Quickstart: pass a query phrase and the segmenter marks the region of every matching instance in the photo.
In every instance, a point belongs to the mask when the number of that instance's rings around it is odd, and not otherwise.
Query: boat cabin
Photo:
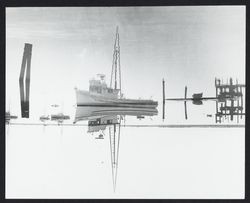
[[[89,82],[89,92],[90,92],[106,95],[112,95],[117,96],[119,92],[119,89],[113,89],[108,87],[104,79],[105,77],[105,75],[101,75],[99,74],[97,75],[101,78],[99,79],[91,79]]]
[[[192,95],[193,99],[197,99],[197,100],[202,98],[203,94],[204,93],[196,93]]]

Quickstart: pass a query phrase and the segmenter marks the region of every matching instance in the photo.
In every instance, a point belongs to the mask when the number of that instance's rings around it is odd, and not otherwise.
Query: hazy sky
[[[162,101],[161,79],[165,77],[167,87],[166,91],[167,97],[184,97],[184,86],[188,85],[188,97],[195,92],[204,92],[205,96],[215,96],[214,77],[220,77],[225,79],[231,76],[244,83],[245,75],[245,6],[190,6],[188,7],[133,7],[109,8],[105,7],[87,8],[6,8],[6,42],[6,46],[7,106],[10,100],[12,109],[19,105],[19,90],[18,81],[24,45],[25,42],[32,43],[33,47],[31,67],[31,85],[30,102],[34,112],[46,101],[53,98],[60,102],[74,103],[75,98],[73,87],[88,89],[88,80],[98,73],[105,73],[109,83],[111,73],[113,48],[116,26],[119,26],[121,53],[122,86],[125,97],[130,98],[151,98]]]

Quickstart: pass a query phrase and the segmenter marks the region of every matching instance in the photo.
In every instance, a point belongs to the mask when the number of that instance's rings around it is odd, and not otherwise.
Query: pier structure
[[[223,119],[228,119],[230,116],[230,120],[233,121],[236,115],[237,117],[237,124],[239,121],[239,115],[242,120],[242,116],[245,115],[244,109],[243,98],[243,94],[245,86],[245,84],[239,84],[237,78],[235,83],[234,83],[232,78],[231,77],[228,81],[228,78],[226,83],[223,83],[223,80],[216,78],[215,79],[215,85],[216,95],[213,97],[203,97],[203,93],[193,94],[192,97],[187,98],[187,88],[185,85],[185,91],[184,98],[165,98],[165,83],[164,78],[162,82],[163,88],[163,121],[165,117],[165,101],[184,101],[185,117],[186,120],[187,118],[187,106],[186,102],[191,100],[193,104],[198,105],[202,105],[204,100],[205,101],[215,101],[216,103],[215,123],[220,123],[225,120]]]
[[[222,80],[215,78],[216,97],[216,98],[221,99],[225,99],[230,98],[228,99],[235,97],[239,97],[243,96],[243,88],[245,88],[245,85],[243,84],[238,84],[238,80],[236,80],[236,84],[233,84],[233,80],[231,77],[228,84],[228,79],[226,84],[224,84]]]
[[[237,79],[235,85],[232,78],[229,79],[229,83],[223,83],[223,81],[219,79],[215,78],[216,98],[218,98],[218,100],[216,100],[216,107],[215,122],[220,124],[223,120],[231,118],[230,119],[230,121],[233,121],[236,116],[237,120],[237,124],[239,121],[239,115],[242,120],[242,116],[245,115],[243,103],[243,88],[245,88],[245,84],[238,84],[238,80]]]

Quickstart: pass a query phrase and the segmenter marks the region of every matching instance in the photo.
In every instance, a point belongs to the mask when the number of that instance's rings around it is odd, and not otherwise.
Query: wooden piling
[[[165,84],[164,77],[162,81],[163,95],[163,112],[162,117],[164,121],[165,118]]]

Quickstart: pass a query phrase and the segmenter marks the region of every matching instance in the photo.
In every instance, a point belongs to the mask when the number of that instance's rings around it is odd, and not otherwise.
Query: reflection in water
[[[216,96],[214,97],[203,97],[203,93],[197,93],[193,94],[191,98],[187,98],[187,88],[185,85],[185,94],[184,98],[165,98],[165,83],[164,78],[162,82],[163,86],[163,120],[165,117],[165,101],[184,101],[185,117],[185,119],[188,119],[187,112],[187,101],[191,101],[195,105],[202,105],[204,100],[205,101],[215,101],[216,103],[215,123],[221,123],[226,118],[227,120],[228,116],[230,116],[230,120],[233,121],[235,116],[237,116],[237,123],[239,123],[239,116],[242,118],[243,115],[245,115],[243,104],[243,88],[245,88],[245,84],[238,84],[238,80],[236,80],[236,84],[233,84],[233,80],[234,79],[230,78],[229,83],[224,84],[220,79],[215,78],[215,82]],[[207,117],[212,117],[212,114],[207,114]]]
[[[112,176],[113,184],[113,188],[115,192],[116,186],[117,175],[118,169],[118,161],[119,153],[120,135],[120,124],[121,116],[117,116],[117,120],[118,122],[113,124],[109,126],[109,136],[110,144],[111,160]]]
[[[104,139],[104,135],[107,128],[108,128],[108,132],[110,145],[111,163],[112,174],[113,188],[115,192],[116,186],[117,175],[118,169],[119,146],[120,144],[120,128],[122,120],[125,120],[125,116],[134,116],[141,119],[147,116],[154,116],[158,113],[156,108],[143,108],[139,109],[136,107],[132,108],[132,107],[116,107],[84,106],[78,106],[76,109],[75,119],[74,123],[79,121],[88,120],[88,133],[101,133],[94,139]]]
[[[157,115],[158,111],[157,110],[158,102],[152,100],[130,99],[124,99],[121,89],[121,78],[120,55],[120,51],[118,27],[117,26],[116,32],[113,56],[113,59],[111,75],[110,85],[109,88],[105,81],[105,75],[101,74],[98,74],[99,79],[93,79],[89,81],[89,91],[83,90],[79,90],[75,87],[76,93],[76,101],[77,105],[74,123],[83,120],[88,120],[88,132],[90,133],[102,131],[96,139],[103,139],[103,135],[108,125],[109,138],[110,144],[111,160],[112,174],[113,186],[114,192],[116,187],[117,172],[118,166],[118,160],[120,137],[120,129],[121,121],[126,115],[135,116],[141,118],[145,116],[150,116]]]

